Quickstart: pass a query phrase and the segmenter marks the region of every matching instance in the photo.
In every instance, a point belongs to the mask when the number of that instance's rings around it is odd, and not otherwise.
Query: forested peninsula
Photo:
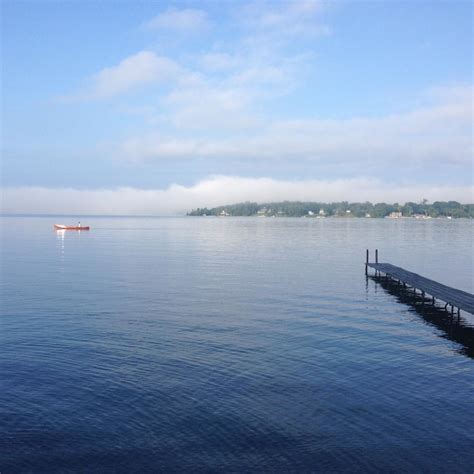
[[[422,203],[408,202],[403,205],[397,204],[378,203],[374,204],[369,202],[359,203],[350,203],[345,201],[329,203],[317,202],[286,201],[265,203],[247,202],[211,208],[198,208],[189,212],[187,216],[248,216],[271,217],[303,217],[314,218],[337,217],[378,218],[418,218],[422,219],[437,218],[474,218],[474,204],[464,204],[454,201],[437,201],[430,204],[425,199]]]

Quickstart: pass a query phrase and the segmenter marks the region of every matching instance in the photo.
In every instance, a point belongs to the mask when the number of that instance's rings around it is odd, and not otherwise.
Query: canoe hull
[[[88,226],[67,226],[58,224],[54,224],[54,229],[57,230],[74,230],[79,231],[86,230],[90,230],[90,227]]]

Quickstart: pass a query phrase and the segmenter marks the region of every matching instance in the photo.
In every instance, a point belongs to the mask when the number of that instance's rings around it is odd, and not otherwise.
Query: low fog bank
[[[430,202],[451,200],[467,203],[474,203],[474,186],[459,186],[403,184],[389,184],[378,180],[363,178],[332,180],[334,181],[316,180],[285,181],[266,178],[249,178],[222,176],[214,176],[188,187],[174,184],[165,189],[150,189],[146,190],[126,187],[111,189],[86,189],[31,187],[7,187],[2,189],[1,209],[4,214],[136,215],[183,215],[187,212],[198,207],[214,207],[248,201],[261,202],[284,201],[309,201],[332,202],[337,201],[403,203],[408,201],[417,202],[427,198]]]

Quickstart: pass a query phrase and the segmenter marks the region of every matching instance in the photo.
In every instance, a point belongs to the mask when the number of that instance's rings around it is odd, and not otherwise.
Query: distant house
[[[222,210],[219,215],[220,216],[224,217],[225,216],[230,216],[230,214],[224,210]]]
[[[308,211],[308,215],[313,216],[314,214],[314,212],[310,210]]]
[[[396,219],[404,217],[403,216],[401,211],[393,211],[395,212],[391,212],[387,217],[392,219]]]
[[[371,218],[371,214],[370,213],[366,213],[365,216],[365,218]]]
[[[351,210],[346,210],[346,214],[351,214]]]
[[[326,215],[325,211],[323,210],[325,209],[320,209],[319,212],[319,216],[325,217]]]

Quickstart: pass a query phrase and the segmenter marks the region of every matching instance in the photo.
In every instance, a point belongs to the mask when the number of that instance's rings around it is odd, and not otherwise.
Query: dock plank
[[[432,296],[464,311],[474,314],[474,295],[448,286],[388,263],[367,263],[367,266],[398,280],[410,286],[426,293]]]

